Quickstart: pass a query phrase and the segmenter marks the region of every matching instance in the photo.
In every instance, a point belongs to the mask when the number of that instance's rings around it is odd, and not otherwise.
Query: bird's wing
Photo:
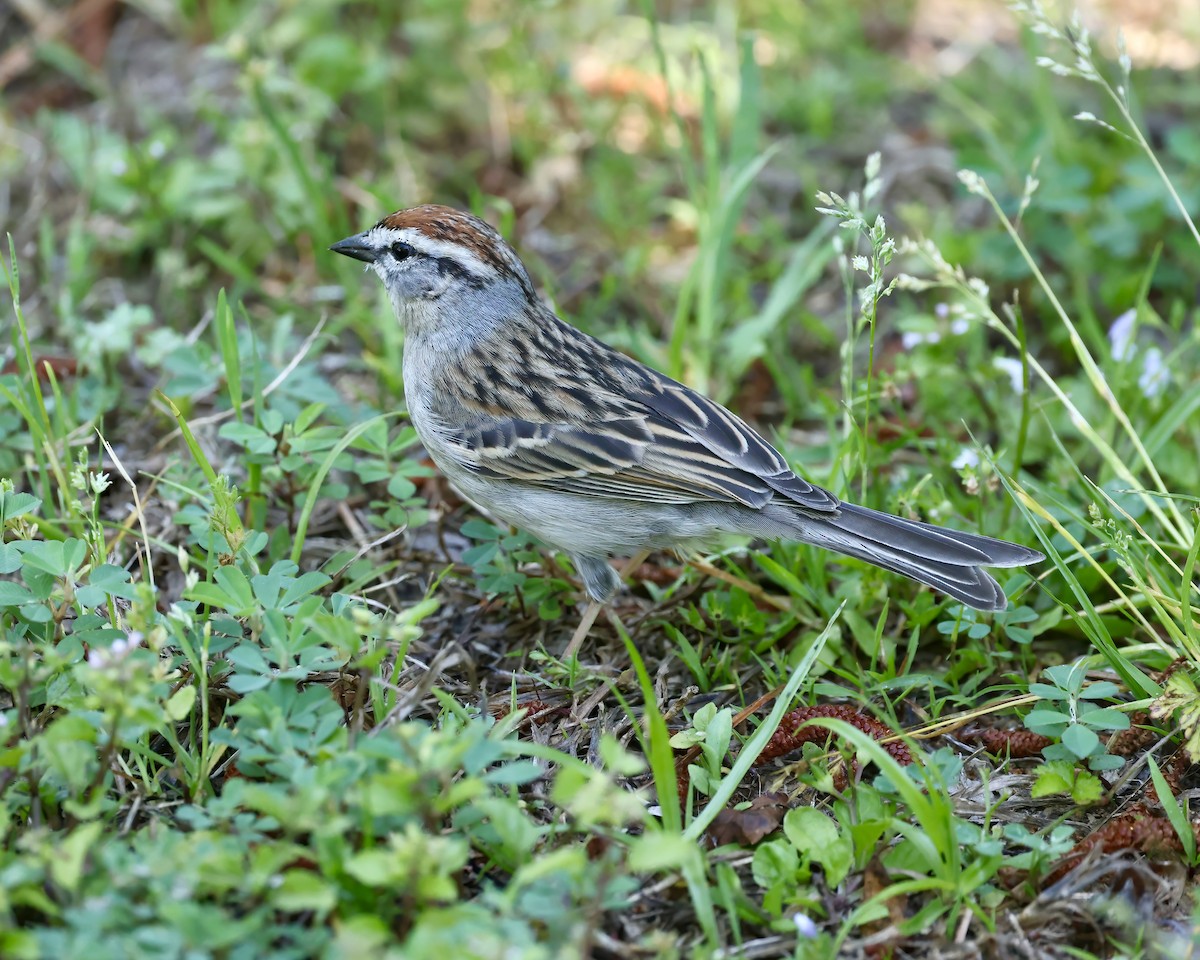
[[[468,402],[467,424],[439,431],[450,452],[470,471],[493,478],[550,486],[566,492],[657,503],[694,503],[703,500],[741,504],[757,509],[778,495],[819,514],[834,514],[839,498],[793,473],[783,456],[745,422],[708,398],[631,360],[625,371],[611,361],[621,355],[612,352],[607,370],[588,380],[587,403],[573,409],[554,410],[542,390],[539,410],[511,395],[503,406]],[[521,416],[502,416],[499,409],[517,409]]]
[[[627,392],[627,397],[655,414],[656,421],[665,422],[673,433],[684,432],[692,456],[705,456],[731,470],[754,477],[766,488],[808,510],[820,513],[835,513],[840,503],[834,494],[805,480],[794,472],[780,453],[756,431],[726,408],[705,396],[657,372],[638,364],[634,369],[641,381],[638,388]],[[668,456],[661,469],[671,470],[670,457],[689,455],[669,443],[653,447],[650,458],[656,463],[660,449]]]
[[[734,502],[758,509],[772,497],[772,489],[757,476],[728,463],[695,442],[686,431],[665,423],[648,413],[582,424],[541,422],[483,414],[459,428],[439,430],[444,445],[460,464],[474,473],[496,479],[551,486],[558,490],[599,497],[665,503],[708,501]]]
[[[839,501],[834,495],[796,475],[778,451],[742,420],[717,403],[569,328],[559,328],[558,335],[583,340],[576,349],[560,350],[544,364],[528,364],[521,377],[495,365],[485,369],[489,375],[481,380],[478,370],[446,381],[446,389],[455,394],[456,417],[446,417],[439,432],[448,452],[470,471],[497,479],[551,485],[560,490],[594,496],[664,503],[708,501],[737,503],[757,510],[777,495],[815,513],[836,513]],[[469,395],[454,382],[474,382],[480,389]],[[549,367],[556,369],[557,381],[538,374]]]

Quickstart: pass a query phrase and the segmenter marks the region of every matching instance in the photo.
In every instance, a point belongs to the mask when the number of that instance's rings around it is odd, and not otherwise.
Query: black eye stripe
[[[439,257],[434,260],[440,274],[454,277],[457,282],[469,286],[474,289],[480,288],[483,284],[483,279],[466,269],[463,265],[448,257]]]
[[[409,244],[402,241],[397,241],[391,245],[390,252],[393,258],[397,261],[403,261],[411,258],[417,255],[416,249]]]

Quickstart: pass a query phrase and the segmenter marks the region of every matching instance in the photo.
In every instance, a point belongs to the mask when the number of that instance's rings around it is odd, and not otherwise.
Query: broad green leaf
[[[166,712],[170,719],[176,722],[180,722],[189,716],[196,699],[196,687],[189,685],[180,688],[169,698],[166,704]]]
[[[36,599],[33,593],[25,586],[11,581],[0,581],[0,607],[11,606],[17,606],[34,601]]]
[[[1094,752],[1099,746],[1099,737],[1094,731],[1077,723],[1069,725],[1062,735],[1062,744],[1076,756],[1082,759]]]
[[[74,892],[78,889],[83,873],[85,860],[96,844],[106,824],[102,821],[97,820],[81,825],[73,830],[53,846],[53,853],[49,861],[50,873],[57,885],[67,891]]]
[[[664,831],[654,830],[637,837],[630,845],[627,864],[631,870],[642,872],[655,872],[680,869],[695,852],[695,845],[680,835]]]
[[[840,834],[837,824],[825,814],[811,807],[802,807],[788,811],[783,823],[785,835],[806,859],[822,864],[830,884],[836,887],[846,876],[853,862],[853,850],[849,839]]]

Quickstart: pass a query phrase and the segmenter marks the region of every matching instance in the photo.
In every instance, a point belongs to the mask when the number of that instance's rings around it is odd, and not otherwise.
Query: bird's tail
[[[837,517],[815,523],[810,521],[803,524],[800,539],[870,563],[928,585],[976,609],[996,612],[1007,607],[1007,599],[1000,585],[982,567],[1018,567],[1044,559],[1042,553],[1012,543],[975,534],[964,533],[842,502]]]

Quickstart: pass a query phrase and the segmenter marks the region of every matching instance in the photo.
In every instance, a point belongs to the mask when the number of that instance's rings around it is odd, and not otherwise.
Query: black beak
[[[361,233],[342,240],[332,245],[330,250],[357,260],[369,263],[375,262],[376,257],[376,250],[366,242],[367,233]]]

